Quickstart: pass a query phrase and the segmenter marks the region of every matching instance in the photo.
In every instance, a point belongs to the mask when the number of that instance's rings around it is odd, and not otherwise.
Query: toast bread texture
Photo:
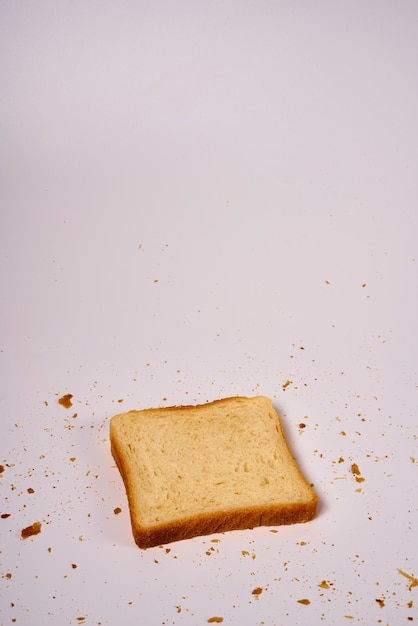
[[[195,406],[182,406],[131,411],[114,416],[110,421],[111,451],[123,479],[128,499],[132,530],[135,542],[142,549],[207,534],[252,528],[258,526],[272,526],[310,521],[314,518],[317,508],[317,496],[300,471],[287,445],[280,420],[271,400],[263,396],[252,397],[233,397]]]

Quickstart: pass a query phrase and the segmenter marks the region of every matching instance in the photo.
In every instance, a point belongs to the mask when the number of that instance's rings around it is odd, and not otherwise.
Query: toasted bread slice
[[[111,450],[122,476],[128,497],[133,535],[138,547],[145,548],[202,535],[225,531],[309,521],[316,515],[317,496],[302,475],[288,448],[278,415],[269,399],[262,396],[252,398],[233,397],[197,406],[174,407],[132,411],[114,416],[110,423]]]

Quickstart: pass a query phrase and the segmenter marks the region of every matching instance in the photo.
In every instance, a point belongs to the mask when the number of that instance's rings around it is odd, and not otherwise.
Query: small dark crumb
[[[114,510],[114,514],[117,515],[121,513],[122,509],[120,507],[116,507]]]
[[[213,616],[207,620],[207,623],[222,623],[223,621],[223,617]]]
[[[74,570],[75,569],[77,568],[77,564],[72,563],[71,566]]]
[[[309,605],[310,604],[310,600],[305,598],[303,599],[298,600],[298,603],[305,605]]]
[[[35,490],[32,488],[28,488],[27,491],[27,493],[31,494],[35,493]]]
[[[261,594],[263,590],[261,587],[256,587],[258,588],[253,589],[251,593],[253,594],[251,595],[257,595],[257,596]]]
[[[1,519],[6,519],[12,515],[8,513],[3,513],[5,514],[1,514]]]
[[[3,465],[0,465],[0,473],[3,473],[5,469]]]
[[[376,601],[382,609],[385,605],[384,600],[380,599],[376,599]]]
[[[41,531],[41,523],[39,522],[34,522],[33,524],[21,530],[21,539],[25,539],[31,536],[38,535]]]
[[[306,424],[304,423],[300,423],[299,426],[300,429],[304,429],[306,426]]]
[[[72,401],[73,395],[71,394],[66,394],[59,398],[58,403],[67,409],[71,407],[72,405]]]

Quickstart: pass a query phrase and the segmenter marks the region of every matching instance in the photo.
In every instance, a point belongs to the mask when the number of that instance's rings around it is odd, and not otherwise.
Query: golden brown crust
[[[214,514],[203,515],[174,522],[168,525],[150,528],[144,528],[133,526],[133,533],[136,544],[141,548],[146,548],[200,536],[234,530],[244,530],[260,526],[270,526],[287,525],[305,522],[312,520],[316,514],[317,502],[316,496],[310,503],[302,503],[298,505],[287,505],[239,509],[234,511],[225,511]]]
[[[116,439],[112,437],[112,427],[111,429],[111,451],[122,477],[128,498],[132,530],[135,542],[141,548],[147,548],[204,535],[234,530],[243,530],[261,526],[270,526],[287,525],[311,521],[316,515],[318,500],[315,492],[311,489],[311,500],[307,502],[248,507],[205,514],[174,521],[168,524],[144,528],[134,514],[134,507],[130,500],[132,491],[129,482],[129,473],[125,471],[124,464],[118,450]],[[216,400],[201,406],[208,407],[233,400],[244,400],[248,399],[238,395],[238,397]],[[192,406],[175,406],[164,408],[148,409],[156,413],[187,408],[196,408]],[[279,418],[279,428],[283,428]],[[290,451],[286,444],[287,449],[290,457]]]

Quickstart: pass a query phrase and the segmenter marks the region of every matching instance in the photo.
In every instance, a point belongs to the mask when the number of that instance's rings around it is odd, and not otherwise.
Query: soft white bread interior
[[[269,398],[259,396],[253,398],[233,397],[197,406],[175,407],[132,411],[114,416],[110,422],[110,437],[112,453],[121,473],[128,497],[133,535],[138,546],[144,548],[214,532],[310,521],[315,516],[317,507],[317,496],[300,471],[288,448],[279,418]]]

